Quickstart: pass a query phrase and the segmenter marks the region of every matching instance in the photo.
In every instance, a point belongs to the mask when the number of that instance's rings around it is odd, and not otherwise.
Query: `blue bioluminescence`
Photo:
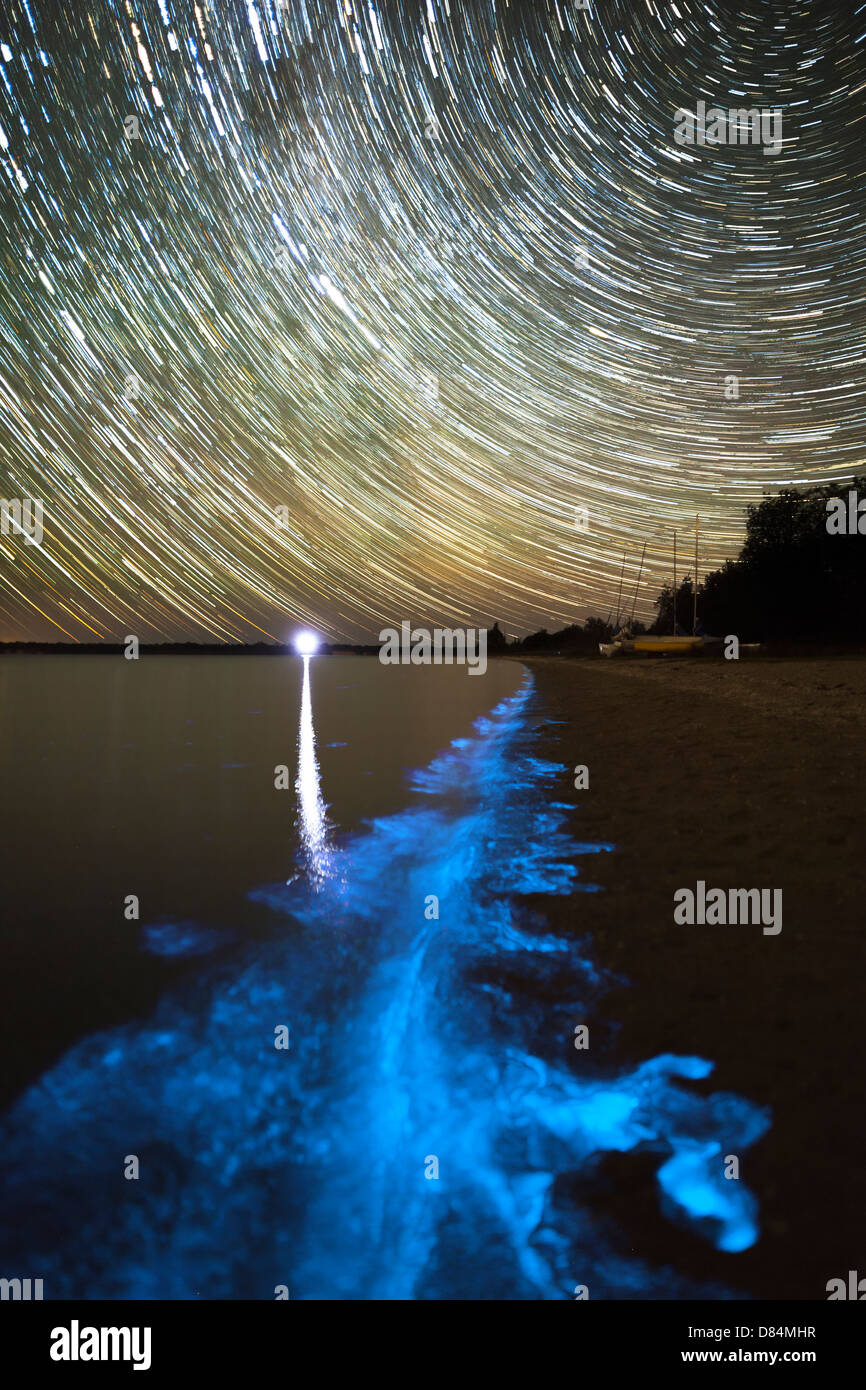
[[[227,931],[206,926],[196,921],[158,921],[143,926],[140,943],[143,950],[152,955],[186,958],[208,955],[218,947],[231,940],[231,934]]]
[[[171,986],[150,1018],[80,1043],[24,1094],[3,1123],[6,1180],[0,1213],[5,1265],[44,1277],[46,1297],[272,1298],[278,1284],[300,1299],[564,1299],[584,1283],[595,1297],[736,1297],[725,1283],[696,1280],[633,1250],[627,1227],[596,1208],[592,1184],[605,1155],[639,1153],[652,1158],[661,1213],[731,1254],[757,1239],[756,1203],[742,1182],[724,1180],[724,1154],[743,1152],[768,1126],[767,1114],[742,1097],[693,1089],[713,1068],[702,1058],[664,1055],[615,1073],[568,1049],[574,1020],[596,1019],[610,980],[592,963],[585,939],[592,859],[614,846],[576,843],[566,829],[570,808],[552,799],[559,769],[534,753],[531,682],[411,779],[411,805],[341,840],[326,827],[314,744],[307,657],[297,786],[304,841],[299,873],[287,883],[254,889],[251,897],[273,909],[274,930],[268,939],[226,945],[201,969],[208,934],[188,923],[151,930],[151,949],[198,955],[194,974]],[[538,910],[542,894],[568,895],[574,906],[575,933],[554,930]],[[140,1157],[139,1181],[121,1176],[127,1154]],[[291,1030],[288,1051],[273,1047],[279,1024]]]

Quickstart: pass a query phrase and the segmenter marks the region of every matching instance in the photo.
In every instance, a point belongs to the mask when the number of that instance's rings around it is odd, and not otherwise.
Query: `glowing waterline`
[[[535,756],[524,689],[412,776],[410,804],[341,840],[338,876],[317,771],[309,666],[305,661],[299,734],[298,811],[310,873],[250,893],[280,916],[282,930],[228,949],[219,933],[178,922],[174,939],[182,954],[222,953],[212,973],[202,964],[164,994],[154,1015],[84,1039],[22,1095],[0,1126],[8,1182],[0,1195],[0,1239],[8,1267],[38,1269],[60,1298],[268,1298],[290,1270],[292,1299],[570,1299],[579,1281],[597,1298],[727,1298],[741,1296],[727,1285],[679,1272],[657,1238],[642,1255],[632,1232],[631,1176],[621,1167],[623,1207],[613,1220],[603,1200],[607,1156],[653,1155],[661,1213],[733,1256],[758,1239],[758,1204],[743,1183],[725,1179],[725,1155],[743,1153],[767,1130],[769,1114],[741,1096],[693,1087],[713,1074],[708,1059],[665,1053],[626,1067],[597,1066],[567,1045],[574,1015],[567,1001],[551,1019],[549,998],[578,999],[592,1021],[611,983],[573,935],[550,930],[531,902],[540,894],[591,892],[585,857],[614,847],[576,844],[568,832],[569,805],[554,800],[564,768]],[[148,1178],[135,1205],[117,1192],[117,1133],[126,1151],[141,1155]],[[291,1026],[292,1050],[277,1051],[269,1034],[282,1021]],[[428,918],[420,908],[432,893],[440,914]],[[157,943],[163,955],[173,936],[165,925]]]

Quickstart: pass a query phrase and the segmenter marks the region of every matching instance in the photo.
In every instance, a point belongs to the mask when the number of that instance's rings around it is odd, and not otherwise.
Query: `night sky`
[[[509,633],[556,627],[614,607],[624,549],[628,592],[648,541],[639,616],[670,572],[674,529],[690,566],[695,513],[701,514],[702,570],[738,552],[745,505],[784,485],[847,480],[864,462],[866,5],[638,0],[581,7],[572,0],[233,0],[3,1],[0,40],[0,497],[44,501],[42,545],[0,536],[0,639],[283,639],[301,622],[335,637],[368,638],[399,621],[502,623]],[[782,147],[676,144],[674,112],[703,102],[725,109],[757,106],[782,113]],[[725,399],[727,376],[738,377],[738,398]]]

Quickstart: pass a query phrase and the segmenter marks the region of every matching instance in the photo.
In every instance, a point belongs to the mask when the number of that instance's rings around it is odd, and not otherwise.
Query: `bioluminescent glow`
[[[615,1073],[569,1047],[575,1018],[596,1020],[611,981],[589,959],[585,940],[548,928],[538,913],[538,894],[570,895],[577,931],[593,900],[587,870],[611,845],[575,845],[553,791],[562,770],[534,753],[529,684],[413,777],[409,808],[375,820],[340,846],[340,874],[304,874],[250,894],[275,911],[271,937],[217,948],[216,961],[165,992],[153,1017],[92,1037],[74,1048],[21,1097],[0,1128],[8,1175],[0,1199],[0,1234],[7,1268],[37,1270],[54,1298],[272,1298],[275,1284],[288,1284],[293,1299],[570,1299],[576,1282],[590,1285],[593,1298],[724,1298],[738,1296],[735,1252],[749,1248],[758,1232],[756,1202],[742,1181],[725,1181],[722,1156],[744,1153],[768,1127],[767,1112],[739,1096],[695,1088],[713,1069],[705,1058],[664,1054]],[[660,1212],[732,1256],[722,1277],[700,1279],[678,1273],[668,1251],[641,1248],[624,1204],[612,1213],[597,1199],[599,1170],[611,1154],[627,1165],[634,1153],[653,1158]],[[315,761],[309,662],[305,662],[298,798],[313,868],[321,862],[323,820]],[[199,951],[208,938],[186,922],[154,934],[153,949]],[[120,1158],[137,1153],[146,1182],[124,1183]],[[273,1048],[276,1024],[290,1026],[292,1050]]]
[[[293,639],[293,645],[297,653],[306,657],[313,655],[318,651],[320,644],[320,639],[313,631],[305,630],[296,634]]]

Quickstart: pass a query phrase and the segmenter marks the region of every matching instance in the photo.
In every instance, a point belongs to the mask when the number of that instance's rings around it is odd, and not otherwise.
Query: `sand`
[[[866,881],[862,840],[865,794],[862,712],[866,695],[866,659],[758,659],[734,661],[699,659],[527,659],[537,683],[540,716],[565,724],[541,724],[538,752],[566,765],[556,799],[575,801],[571,829],[577,839],[614,842],[613,852],[580,858],[581,873],[604,891],[537,903],[558,928],[586,937],[594,960],[628,981],[605,997],[593,1039],[593,1061],[616,1070],[664,1052],[698,1054],[717,1063],[712,1077],[698,1088],[733,1091],[773,1110],[770,1132],[741,1156],[741,1177],[759,1198],[762,1236],[743,1254],[718,1253],[697,1234],[679,1230],[660,1215],[654,1180],[657,1156],[627,1155],[607,1160],[608,1199],[644,1258],[705,1278],[722,1280],[746,1297],[825,1300],[827,1281],[857,1268],[866,1277],[863,1062],[866,1034],[863,981]],[[777,936],[764,935],[760,925],[676,925],[673,916],[673,892],[703,879],[708,887],[781,888],[784,926]],[[589,766],[589,790],[574,790],[572,769],[579,763]]]

